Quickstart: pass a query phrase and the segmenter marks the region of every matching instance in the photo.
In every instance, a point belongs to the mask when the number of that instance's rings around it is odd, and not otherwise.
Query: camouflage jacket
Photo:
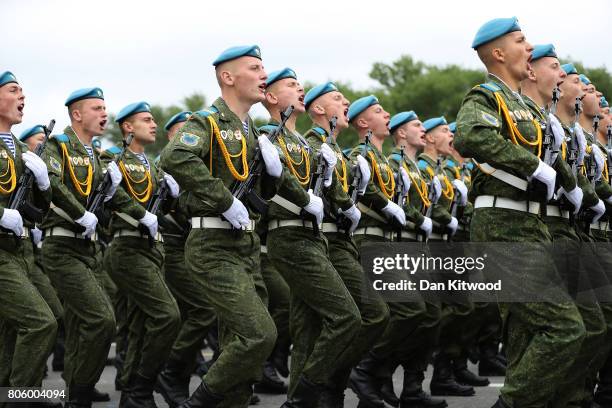
[[[424,220],[425,205],[428,201],[428,185],[426,180],[423,176],[414,160],[405,155],[402,162],[400,148],[394,148],[391,154],[388,158],[389,164],[395,173],[397,173],[401,162],[401,166],[405,169],[410,179],[411,184],[409,189],[404,208],[406,218],[417,226],[420,226]]]
[[[435,226],[435,223],[439,224],[438,227],[446,226],[451,220],[451,216],[450,212],[451,206],[454,196],[454,190],[451,182],[452,178],[449,178],[444,170],[444,166],[443,166],[437,176],[440,182],[442,189],[442,194],[437,203],[433,204],[433,208],[431,214],[431,218]],[[437,162],[428,155],[422,152],[418,157],[418,167],[427,183],[430,183],[436,171]],[[436,232],[440,231],[439,227]]]

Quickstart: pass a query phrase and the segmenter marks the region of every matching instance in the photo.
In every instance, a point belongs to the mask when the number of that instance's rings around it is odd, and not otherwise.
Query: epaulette
[[[161,156],[162,155],[158,154],[153,161],[154,165],[157,167],[159,167],[159,163],[161,158]]]
[[[466,164],[466,168],[471,171],[473,170],[474,166],[475,165],[471,162],[469,162]]]
[[[258,128],[258,131],[261,133],[271,134],[278,126],[278,125],[271,124],[267,124]]]
[[[317,133],[321,136],[326,136],[326,131],[321,127],[317,126],[317,127],[312,128],[313,131]]]
[[[349,156],[353,149],[351,148],[346,148],[342,150],[342,151],[345,156]]]
[[[203,117],[204,118],[205,118],[211,115],[219,112],[217,108],[213,106],[209,107],[209,108],[194,112],[195,115],[198,115]]]
[[[104,151],[112,155],[116,155],[121,153],[121,148],[120,148],[116,146],[112,146],[107,149]]]
[[[449,168],[454,168],[455,166],[455,162],[453,160],[447,159],[445,163],[445,166]]]
[[[419,170],[426,170],[429,166],[429,165],[426,160],[420,159],[418,162],[418,166]]]
[[[501,88],[498,86],[492,83],[484,83],[477,86],[488,90],[492,92],[497,92],[501,91]]]
[[[55,135],[52,137],[58,141],[58,142],[63,143],[68,143],[69,141],[69,137],[65,134],[58,134],[60,135]]]
[[[398,153],[393,153],[389,156],[389,160],[390,159],[394,160],[399,163],[401,162],[401,155]]]

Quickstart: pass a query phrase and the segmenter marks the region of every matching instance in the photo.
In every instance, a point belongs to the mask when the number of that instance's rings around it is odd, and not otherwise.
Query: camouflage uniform
[[[532,303],[501,303],[500,308],[506,329],[507,351],[509,364],[505,383],[501,391],[502,400],[511,406],[544,406],[558,389],[574,360],[585,334],[584,324],[575,304],[569,299],[562,302]],[[531,144],[536,139],[537,129],[526,106],[519,96],[493,75],[489,75],[487,83],[473,88],[464,99],[457,120],[457,132],[454,143],[456,149],[463,155],[516,174],[524,179],[530,176],[538,166],[539,160],[533,147],[517,145],[510,141],[510,129],[500,113],[496,93],[505,103],[522,136]],[[475,170],[472,182],[473,194],[476,199],[470,234],[471,240],[477,242],[532,242],[534,248],[527,250],[520,256],[531,261],[519,272],[523,277],[538,276],[544,274],[557,274],[552,257],[544,256],[538,243],[550,243],[552,238],[545,224],[538,214],[495,207],[479,207],[478,198],[486,195],[524,202],[530,199],[541,203],[544,192],[533,192],[534,199],[521,190],[479,170]],[[559,296],[563,296],[563,288],[552,288]],[[512,274],[507,265],[495,265]]]
[[[219,336],[222,353],[202,380],[211,393],[227,397],[221,404],[229,406],[247,406],[252,392],[251,384],[260,378],[262,365],[272,350],[276,337],[274,323],[256,289],[255,281],[260,280],[259,261],[260,246],[259,237],[251,230],[240,232],[231,230],[228,222],[225,228],[192,228],[185,245],[185,263],[194,280],[194,288],[203,295],[213,308],[219,321]],[[214,110],[193,114],[161,154],[160,167],[174,177],[186,196],[185,213],[195,223],[207,222],[213,218],[219,220],[219,215],[231,206],[234,198],[228,188],[236,180],[228,165],[239,175],[245,170],[239,157],[244,140],[246,151],[246,161],[250,161],[255,152],[257,134],[251,119],[248,120],[248,135],[244,134],[243,124],[220,97],[213,104]],[[265,198],[274,194],[277,182],[264,177],[258,184],[258,189]],[[220,145],[221,141],[233,157],[222,155]],[[212,131],[209,116],[218,125],[219,133]]]
[[[35,285],[28,278],[34,274],[33,266],[32,244],[28,238],[15,238],[11,232],[0,231],[0,294],[3,304],[0,308],[0,387],[33,387],[41,385],[45,364],[53,345],[57,329],[57,322],[52,311]],[[4,141],[0,139],[0,174],[4,175],[0,181],[3,186],[0,198],[0,217],[8,203],[11,191],[4,186],[10,186],[9,160],[14,163],[14,176],[17,181],[25,168],[21,153],[28,151],[28,147],[13,137],[15,157]],[[34,181],[32,197],[34,205],[43,210],[47,210],[51,199],[51,188],[43,192],[39,192]],[[24,217],[24,229],[28,231],[28,226],[33,226],[32,222]]]

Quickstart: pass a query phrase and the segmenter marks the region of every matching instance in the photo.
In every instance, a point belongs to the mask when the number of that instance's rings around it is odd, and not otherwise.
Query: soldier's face
[[[130,118],[130,122],[125,125],[127,131],[134,134],[134,139],[143,144],[150,144],[155,142],[157,125],[151,113],[149,112],[142,112],[134,115]]]
[[[255,57],[243,57],[236,61],[235,68],[233,71],[234,86],[240,98],[253,104],[264,101],[265,97],[266,83],[267,76],[261,60]]]
[[[605,108],[600,108],[600,125],[599,129],[603,132],[605,132],[608,125],[612,124],[612,118],[610,115],[610,111],[609,107]]]
[[[107,123],[108,117],[104,100],[95,98],[91,98],[76,102],[80,104],[73,114],[73,120],[77,121],[87,133],[92,134],[95,136],[102,135],[105,129]]]
[[[0,131],[9,131],[11,126],[22,122],[25,97],[21,87],[16,83],[8,83],[0,88],[0,126],[4,127]]]
[[[348,119],[348,108],[350,103],[340,91],[332,91],[321,96],[316,102],[323,106],[325,110],[327,119],[330,120],[333,116],[337,116],[337,131],[345,129],[349,126]]]
[[[531,65],[536,77],[538,90],[541,95],[545,95],[552,99],[552,92],[557,86],[561,85],[567,76],[561,67],[557,58],[551,57],[544,57],[539,59]]]
[[[450,155],[452,152],[453,134],[449,129],[448,125],[441,125],[432,130],[434,142],[434,146],[438,154],[446,155]]]
[[[180,128],[184,125],[184,122],[180,122],[173,125],[172,125],[168,131],[167,136],[168,140],[171,141],[177,133]]]
[[[385,137],[390,134],[389,129],[390,114],[384,110],[380,104],[376,104],[367,108],[361,115],[366,122],[369,128],[375,136],[381,137]]]
[[[599,107],[599,98],[595,88],[593,84],[587,85],[583,84],[582,89],[585,95],[583,102],[583,112],[588,116],[594,116],[599,113],[600,108]]]
[[[504,54],[508,68],[511,73],[517,80],[521,81],[528,78],[530,66],[529,61],[534,47],[527,41],[525,35],[520,31],[516,31],[506,35],[503,47]]]
[[[38,145],[42,143],[44,140],[44,133],[38,133],[34,135],[33,135],[26,139],[25,143],[26,143],[29,149],[29,150],[34,151]]]
[[[426,144],[425,135],[425,129],[422,124],[420,120],[416,119],[409,122],[403,125],[397,130],[404,132],[405,138],[407,143],[411,146],[418,148],[424,148]]]
[[[561,92],[561,96],[560,103],[562,103],[566,106],[574,106],[575,100],[578,97],[582,97],[583,93],[580,79],[579,79],[578,75],[573,74],[568,76],[567,76],[563,82],[560,86]]]
[[[305,113],[304,97],[305,95],[303,86],[295,79],[291,78],[286,78],[273,83],[270,92],[276,97],[278,105],[283,110],[287,108],[288,106],[293,105],[295,110],[294,114]]]

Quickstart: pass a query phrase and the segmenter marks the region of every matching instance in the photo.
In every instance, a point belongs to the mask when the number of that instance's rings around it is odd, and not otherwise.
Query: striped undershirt
[[[0,140],[1,138],[6,145],[7,145],[11,152],[14,158],[16,153],[15,148],[15,144],[13,138],[13,136],[9,133],[0,132]]]

